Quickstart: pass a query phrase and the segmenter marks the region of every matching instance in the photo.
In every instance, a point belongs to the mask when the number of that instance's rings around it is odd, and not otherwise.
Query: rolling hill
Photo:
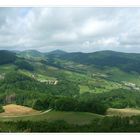
[[[42,58],[43,60],[44,54],[36,50],[24,50],[26,51],[18,52],[17,51],[17,55],[20,57],[22,57],[28,59],[38,59]]]
[[[78,52],[70,53],[59,50],[57,50],[50,52],[46,53],[42,53],[38,51],[34,50],[29,50],[25,51],[18,53],[18,56],[26,58],[39,58],[43,60],[46,58],[46,65],[48,62],[49,66],[51,63],[53,66],[57,65],[55,66],[65,67],[65,63],[70,63],[70,62],[78,65],[79,64],[89,66],[95,67],[93,68],[100,70],[108,68],[112,68],[116,67],[125,72],[135,72],[140,73],[139,66],[140,68],[140,54],[132,53],[126,53],[110,51],[102,51],[90,53],[86,53]]]
[[[85,65],[91,65],[99,69],[109,68],[112,67],[116,67],[123,71],[128,72],[132,72],[132,71],[140,73],[139,66],[140,68],[140,54],[128,53],[117,52],[111,51],[99,51],[101,52],[85,53],[78,52],[72,53],[62,53],[58,55],[56,54],[51,55],[47,55],[49,58],[54,59],[56,58],[57,59],[71,61]]]
[[[82,131],[85,131],[88,124],[89,130],[95,131],[98,127],[102,130],[107,129],[104,124],[108,120],[107,127],[113,119],[113,126],[118,121],[124,122],[123,118],[115,118],[114,116],[132,117],[136,115],[139,117],[140,100],[139,102],[140,94],[140,54],[126,53],[108,51],[104,51],[89,53],[83,53],[79,52],[71,53],[65,52],[60,50],[44,53],[34,50],[29,50],[21,52],[17,51],[14,52],[2,50],[0,52],[0,112],[0,124],[4,126],[1,128],[7,132],[9,130],[15,131],[19,127],[22,129],[19,131],[29,131],[29,123],[32,126],[41,125],[40,127],[36,127],[36,130],[44,131],[44,126],[46,127],[45,131],[48,131],[48,127],[58,131],[57,127],[64,128],[65,131],[67,127],[76,127],[81,128],[76,125],[81,125],[85,126]],[[100,126],[93,129],[93,124]],[[17,127],[13,128],[12,122]],[[44,112],[47,110],[53,110],[49,112]],[[22,121],[23,125],[18,123]],[[74,128],[69,130],[71,131],[75,129]],[[10,124],[5,123],[8,121]],[[100,124],[97,124],[99,120]]]
[[[91,93],[93,97],[97,94],[101,95],[106,99],[100,98],[100,99],[105,101],[110,102],[109,107],[126,107],[131,105],[133,107],[139,106],[139,102],[134,99],[139,95],[140,87],[140,77],[139,70],[140,54],[126,53],[117,52],[109,51],[104,51],[89,53],[82,53],[80,52],[70,53],[59,50],[57,50],[47,53],[42,53],[35,50],[28,50],[26,51],[20,52],[0,51],[1,55],[0,74],[0,103],[3,104],[10,102],[11,103],[17,103],[23,105],[32,106],[36,99],[41,99],[45,98],[50,95],[55,96],[72,96],[76,97],[78,96],[82,96],[86,98],[87,93]],[[109,100],[106,100],[107,97],[111,98],[115,94],[121,91],[125,93],[121,96],[119,93],[117,97]],[[131,101],[126,101],[132,92],[135,92],[132,96]],[[53,83],[58,83],[54,86]]]

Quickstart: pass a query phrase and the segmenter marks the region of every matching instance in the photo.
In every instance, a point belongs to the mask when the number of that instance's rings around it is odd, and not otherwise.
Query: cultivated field
[[[10,105],[3,106],[3,107],[5,111],[6,112],[0,113],[0,117],[4,117],[15,116],[30,115],[39,114],[40,112],[28,107],[22,106],[21,105],[9,104]]]
[[[123,109],[119,109],[109,108],[107,111],[107,115],[116,116],[133,116],[140,115],[140,110],[139,109],[127,108]]]

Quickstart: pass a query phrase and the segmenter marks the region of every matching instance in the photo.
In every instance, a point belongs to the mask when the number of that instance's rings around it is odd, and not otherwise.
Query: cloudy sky
[[[140,52],[140,8],[64,8],[59,8],[0,8],[0,49],[16,50],[20,50],[35,49],[44,52],[53,51],[51,50],[59,49],[71,52],[79,51],[86,52],[90,52],[104,50],[110,50],[126,52]]]

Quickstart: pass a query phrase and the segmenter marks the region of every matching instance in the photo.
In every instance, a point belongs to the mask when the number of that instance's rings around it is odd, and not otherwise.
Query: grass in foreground
[[[15,116],[11,116],[5,117],[1,112],[0,117],[0,121],[17,121],[21,120],[24,121],[28,120],[33,121],[42,121],[44,120],[49,122],[59,120],[63,120],[67,122],[67,123],[74,124],[81,124],[79,125],[87,124],[91,123],[92,120],[99,117],[103,117],[101,115],[93,114],[95,113],[79,112],[67,112],[55,111],[52,111],[44,113],[39,112],[41,113],[36,112],[36,114],[31,113],[30,116],[28,113],[28,116],[23,116],[25,115],[21,116],[22,115],[18,116],[17,115]]]
[[[95,113],[81,112],[73,112],[57,111],[53,111],[49,110],[44,112],[37,111],[32,109],[32,108],[27,107],[13,104],[8,105],[4,106],[5,111],[4,113],[0,113],[0,121],[29,121],[43,121],[50,122],[58,120],[63,120],[70,124],[76,124],[80,125],[89,124],[95,119],[104,117],[103,115],[93,114]],[[140,110],[138,109],[129,108],[123,109],[119,109],[109,108],[107,111],[107,116],[117,116],[128,117],[133,116],[140,115]]]

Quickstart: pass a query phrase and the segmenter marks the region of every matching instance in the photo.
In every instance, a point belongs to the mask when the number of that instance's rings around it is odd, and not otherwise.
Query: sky
[[[0,49],[3,50],[37,50],[43,52],[53,51],[57,49],[62,50],[69,52],[92,52],[104,50],[110,50],[123,52],[127,52],[140,53],[140,8],[97,8],[93,7],[77,8],[65,8],[59,7],[39,8],[0,8]]]

